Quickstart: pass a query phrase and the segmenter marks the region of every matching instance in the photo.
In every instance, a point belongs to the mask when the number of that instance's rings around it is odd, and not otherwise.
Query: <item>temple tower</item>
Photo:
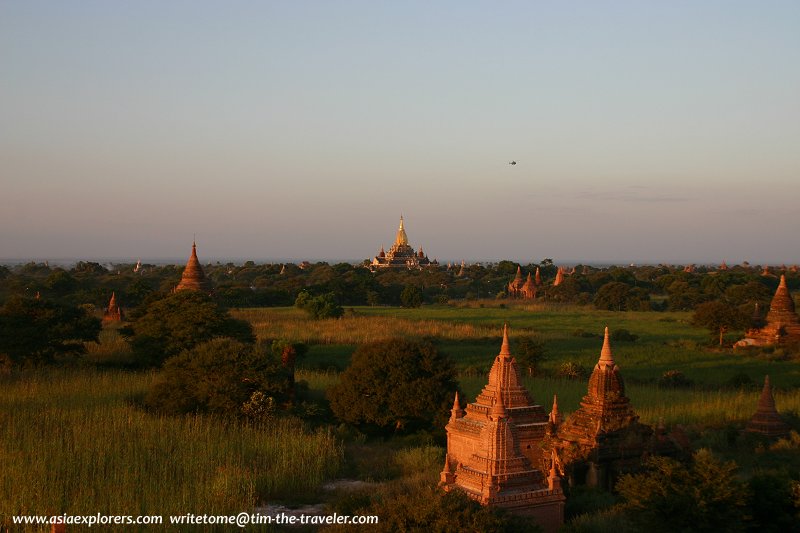
[[[105,323],[116,322],[120,322],[124,319],[124,315],[120,307],[118,306],[115,295],[115,292],[112,292],[108,307],[104,311],[102,322]]]
[[[649,426],[639,423],[639,417],[634,411],[625,392],[624,382],[611,350],[608,327],[606,328],[600,356],[589,380],[588,392],[583,398],[578,409],[558,428],[554,444],[568,468],[572,483],[611,488],[618,475],[638,468],[643,454],[648,450],[653,432]]]
[[[781,274],[779,285],[772,300],[766,318],[766,325],[761,328],[748,330],[744,339],[736,343],[737,347],[752,345],[757,346],[795,342],[800,342],[800,318],[796,313],[794,301],[787,287],[785,275]]]
[[[783,420],[777,411],[768,375],[765,378],[763,387],[756,411],[746,425],[745,431],[764,435],[771,438],[787,436],[790,432],[790,428],[787,423]]]
[[[211,293],[211,285],[209,281],[206,277],[198,259],[196,251],[196,243],[193,242],[191,255],[183,272],[179,284],[175,287],[175,291],[186,290],[194,290]]]
[[[494,361],[487,384],[473,403],[468,404],[466,410],[461,409],[457,396],[446,428],[448,439],[446,460],[440,479],[445,490],[462,490],[471,498],[484,505],[497,505],[515,513],[533,517],[547,531],[556,531],[563,523],[564,495],[558,479],[547,478],[543,467],[546,463],[539,445],[544,437],[549,419],[541,406],[535,404],[521,382],[519,370],[509,348],[507,328],[504,328],[503,340],[500,352]]]
[[[384,268],[406,268],[410,269],[431,266],[438,266],[438,260],[430,261],[422,249],[417,252],[409,244],[408,238],[404,226],[404,220],[401,215],[399,225],[394,243],[388,251],[385,251],[382,245],[378,254],[372,260],[369,267],[374,270]]]

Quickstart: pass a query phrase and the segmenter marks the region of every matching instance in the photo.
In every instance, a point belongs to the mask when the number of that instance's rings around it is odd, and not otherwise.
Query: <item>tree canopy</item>
[[[394,338],[361,345],[354,351],[351,364],[341,376],[340,382],[329,390],[328,395],[333,413],[342,421],[369,430],[404,432],[443,426],[453,402],[453,396],[458,387],[455,370],[451,360],[439,352],[431,342]]]
[[[101,327],[100,321],[87,313],[84,308],[71,306],[51,301],[14,296],[8,299],[0,311],[0,355],[4,354],[14,364],[48,362],[59,356],[80,354],[85,352],[84,342],[97,341]]]
[[[218,337],[230,337],[246,343],[255,342],[250,323],[232,318],[227,311],[216,303],[207,295],[198,291],[180,291],[163,298],[151,301],[133,315],[131,324],[121,331],[126,335],[138,360],[144,365],[159,365],[167,359],[195,346],[200,343]]]
[[[290,400],[292,385],[288,371],[270,347],[262,347],[243,343],[230,338],[217,338],[197,345],[166,361],[160,377],[147,393],[145,404],[152,409],[169,414],[204,412],[234,416],[244,415],[244,406],[258,393],[270,405]]]

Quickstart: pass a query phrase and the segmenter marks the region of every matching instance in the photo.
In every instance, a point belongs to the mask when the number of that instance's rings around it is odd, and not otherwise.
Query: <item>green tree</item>
[[[369,430],[402,432],[443,427],[452,405],[454,392],[458,389],[455,369],[451,360],[440,353],[431,342],[394,338],[360,345],[353,354],[351,364],[341,376],[339,383],[329,389],[328,396],[333,413],[342,421]]]
[[[421,290],[413,285],[407,285],[401,293],[400,297],[402,306],[408,308],[417,308],[421,306],[423,298]]]
[[[631,520],[651,531],[690,531],[707,532],[728,531],[744,531],[745,506],[747,501],[747,489],[735,474],[737,466],[734,462],[722,462],[705,448],[694,454],[692,463],[687,466],[671,458],[655,457],[648,461],[649,472],[623,476],[615,487],[625,501],[623,505]]]
[[[709,329],[712,336],[718,337],[720,346],[722,346],[724,341],[724,334],[732,329],[741,329],[746,328],[750,318],[738,308],[718,300],[708,302],[704,303],[697,306],[691,320],[692,325]]]
[[[523,367],[528,369],[529,376],[536,375],[542,361],[546,359],[546,349],[545,344],[539,336],[529,335],[520,335],[516,337],[514,355],[519,364]]]
[[[597,292],[594,299],[594,304],[597,309],[601,309],[617,311],[628,311],[649,310],[650,306],[649,295],[644,289],[636,287],[632,287],[627,284],[622,282],[613,281],[603,285]]]
[[[84,308],[69,306],[42,299],[34,299],[12,296],[0,310],[0,355],[4,355],[14,363],[30,362],[34,363],[51,361],[57,357],[85,353],[84,342],[97,341],[101,327],[100,321],[95,317],[89,315]]]
[[[295,301],[295,306],[307,312],[312,319],[340,318],[343,314],[343,308],[339,304],[334,293],[328,293],[313,297],[306,291],[301,291]]]
[[[251,343],[255,341],[250,323],[233,318],[207,295],[198,291],[180,291],[166,297],[150,301],[133,315],[131,324],[121,331],[128,339],[138,360],[145,366],[162,364],[165,360],[193,347],[198,344],[219,337],[230,337],[246,343]]]
[[[145,398],[145,405],[154,410],[169,414],[179,414],[197,412],[205,412],[238,417],[244,414],[245,404],[252,408],[255,393],[260,393],[263,405],[286,402],[291,395],[288,371],[270,349],[243,343],[230,338],[217,338],[197,345],[166,361],[158,381],[153,384]]]

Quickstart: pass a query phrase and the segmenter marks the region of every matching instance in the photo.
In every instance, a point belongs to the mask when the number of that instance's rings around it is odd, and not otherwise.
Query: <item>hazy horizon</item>
[[[196,233],[201,261],[224,258],[365,259],[392,244],[400,215],[404,214],[410,243],[441,262],[515,260],[623,264],[800,263],[800,67],[800,3],[791,1],[503,3],[247,2],[70,2],[10,0],[0,4],[0,180],[0,258],[185,258]]]

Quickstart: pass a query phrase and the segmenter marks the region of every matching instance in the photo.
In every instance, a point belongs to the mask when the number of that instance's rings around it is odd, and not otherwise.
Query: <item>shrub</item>
[[[693,382],[684,375],[680,370],[666,370],[659,379],[657,384],[661,387],[670,388],[687,388],[692,386]]]
[[[453,363],[438,351],[432,343],[396,338],[360,345],[353,354],[351,365],[341,376],[340,382],[329,389],[328,396],[333,413],[342,421],[362,428],[382,431],[411,432],[418,429],[441,428],[449,415],[454,393],[458,387]]]
[[[568,361],[561,364],[558,369],[557,374],[560,377],[573,380],[577,380],[585,378],[587,376],[588,372],[586,368],[578,363],[572,361]]]
[[[198,345],[168,360],[165,364],[160,378],[150,389],[145,398],[145,405],[151,409],[168,414],[206,412],[236,417],[245,415],[266,418],[274,409],[274,402],[285,402],[290,396],[290,382],[288,372],[277,358],[269,351],[227,338],[218,338]]]
[[[334,293],[328,293],[314,297],[310,296],[307,291],[301,291],[295,301],[295,306],[307,312],[312,319],[340,318],[344,312]]]
[[[166,360],[201,343],[217,337],[230,337],[246,343],[255,342],[250,323],[232,318],[225,309],[216,304],[208,295],[198,291],[180,291],[164,298],[151,301],[135,314],[132,323],[120,331],[129,341],[137,359],[144,366],[159,366]]]
[[[615,342],[634,342],[638,340],[639,336],[631,333],[626,329],[618,329],[611,332],[611,340]]]

